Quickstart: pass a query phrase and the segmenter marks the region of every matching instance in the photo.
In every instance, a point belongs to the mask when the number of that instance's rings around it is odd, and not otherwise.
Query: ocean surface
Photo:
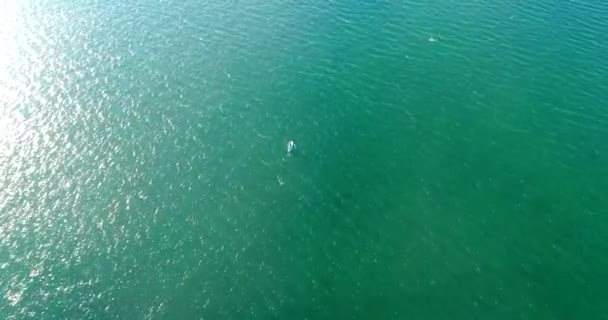
[[[604,0],[409,1],[359,0],[307,1],[79,0],[0,0],[0,319],[608,319],[608,3]],[[289,139],[298,145],[295,154],[285,152]]]

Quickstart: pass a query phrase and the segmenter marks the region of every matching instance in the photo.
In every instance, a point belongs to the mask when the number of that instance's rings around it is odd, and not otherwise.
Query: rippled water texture
[[[64,1],[1,1],[0,8],[0,319],[607,319],[608,223],[608,185],[608,6],[605,1],[338,1]],[[293,139],[299,148],[289,156],[284,147]]]

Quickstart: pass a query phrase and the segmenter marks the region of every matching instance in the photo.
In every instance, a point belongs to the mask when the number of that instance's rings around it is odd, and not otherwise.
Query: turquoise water
[[[0,319],[608,319],[608,237],[608,202],[604,194],[608,187],[608,7],[604,1],[446,1],[210,1],[3,1],[0,21]],[[299,146],[296,153],[288,156],[284,146],[291,139]]]

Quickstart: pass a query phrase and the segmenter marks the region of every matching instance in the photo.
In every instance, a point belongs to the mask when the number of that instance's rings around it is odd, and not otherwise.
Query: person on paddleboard
[[[294,150],[295,152],[296,146],[294,142],[290,140],[287,144],[287,151],[288,153],[292,153]]]

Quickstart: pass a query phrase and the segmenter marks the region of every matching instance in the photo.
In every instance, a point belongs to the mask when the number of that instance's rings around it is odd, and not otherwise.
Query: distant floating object
[[[437,42],[438,40],[439,39],[432,36],[430,36],[428,40],[430,42]]]
[[[289,141],[287,144],[287,152],[289,153],[293,153],[291,152],[295,151],[296,147],[295,143],[293,141]]]

